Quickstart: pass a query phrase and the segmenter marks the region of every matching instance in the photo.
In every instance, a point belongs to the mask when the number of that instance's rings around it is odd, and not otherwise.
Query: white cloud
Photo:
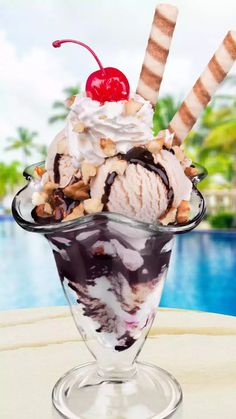
[[[40,140],[45,143],[49,143],[52,139],[48,137],[49,133],[52,135],[56,133],[56,128],[48,128],[47,119],[50,114],[52,102],[59,96],[61,91],[65,86],[64,80],[72,81],[72,77],[64,68],[63,64],[45,50],[41,48],[33,48],[29,51],[23,54],[18,54],[15,46],[6,39],[6,33],[0,32],[0,46],[1,54],[0,69],[1,91],[0,129],[1,147],[5,146],[4,138],[14,135],[16,126],[24,126],[40,132]],[[6,158],[12,156],[5,154]]]

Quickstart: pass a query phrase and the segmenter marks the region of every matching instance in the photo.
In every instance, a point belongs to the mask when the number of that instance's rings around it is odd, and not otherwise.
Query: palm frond
[[[59,121],[64,121],[66,118],[68,114],[68,111],[67,113],[59,114],[60,115],[55,115],[49,118],[48,120],[49,124],[52,124]]]
[[[62,101],[55,101],[52,106],[53,109],[65,109],[66,107],[64,102]]]

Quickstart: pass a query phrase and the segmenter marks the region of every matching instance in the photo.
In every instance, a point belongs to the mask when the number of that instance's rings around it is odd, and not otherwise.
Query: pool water
[[[206,311],[232,315],[236,315],[236,233],[226,232],[193,232],[176,237],[171,263],[161,303],[161,307],[173,307]],[[60,305],[65,305],[66,303],[56,271],[54,259],[48,244],[44,238],[38,235],[26,232],[11,221],[0,222],[0,310],[5,310],[18,308]]]

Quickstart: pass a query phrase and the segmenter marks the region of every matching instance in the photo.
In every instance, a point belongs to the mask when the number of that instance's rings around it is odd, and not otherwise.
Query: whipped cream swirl
[[[153,133],[152,129],[153,121],[153,111],[150,102],[146,101],[140,96],[136,94],[131,95],[130,99],[132,99],[140,105],[140,109],[132,114],[128,114],[125,110],[125,105],[128,101],[108,102],[102,104],[87,97],[83,93],[76,97],[66,121],[65,134],[69,155],[74,158],[79,162],[87,160],[93,164],[98,165],[102,164],[107,156],[101,147],[100,142],[101,139],[110,139],[115,145],[115,154],[120,153],[125,153],[134,146],[138,144],[145,144],[149,140],[153,139]],[[84,132],[76,132],[76,127],[78,123],[82,123],[84,126]]]

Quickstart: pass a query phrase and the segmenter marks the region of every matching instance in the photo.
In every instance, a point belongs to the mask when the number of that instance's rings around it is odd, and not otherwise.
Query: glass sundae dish
[[[181,143],[196,120],[198,111],[202,110],[201,99],[206,103],[205,84],[198,81],[167,128],[154,135],[152,130],[153,118],[153,106],[156,101],[177,15],[176,7],[161,4],[156,10],[137,92],[130,93],[129,83],[123,73],[111,67],[105,68],[90,47],[78,41],[69,40],[55,41],[52,46],[59,47],[66,42],[74,42],[87,48],[95,57],[100,69],[89,76],[84,92],[68,100],[69,112],[64,128],[56,137],[49,148],[46,162],[31,166],[25,170],[24,175],[28,183],[15,197],[12,208],[15,220],[26,230],[43,234],[48,241],[53,252],[61,282],[77,327],[95,361],[78,367],[70,371],[58,381],[53,390],[53,405],[64,418],[160,418],[166,418],[176,411],[182,400],[181,387],[172,375],[158,367],[136,361],[152,324],[161,296],[168,268],[175,234],[184,233],[196,227],[202,219],[205,211],[204,199],[195,185],[207,175],[203,168],[192,163],[184,153]],[[230,49],[236,40],[230,32],[226,38],[225,48]],[[161,49],[160,42],[165,44]]]

